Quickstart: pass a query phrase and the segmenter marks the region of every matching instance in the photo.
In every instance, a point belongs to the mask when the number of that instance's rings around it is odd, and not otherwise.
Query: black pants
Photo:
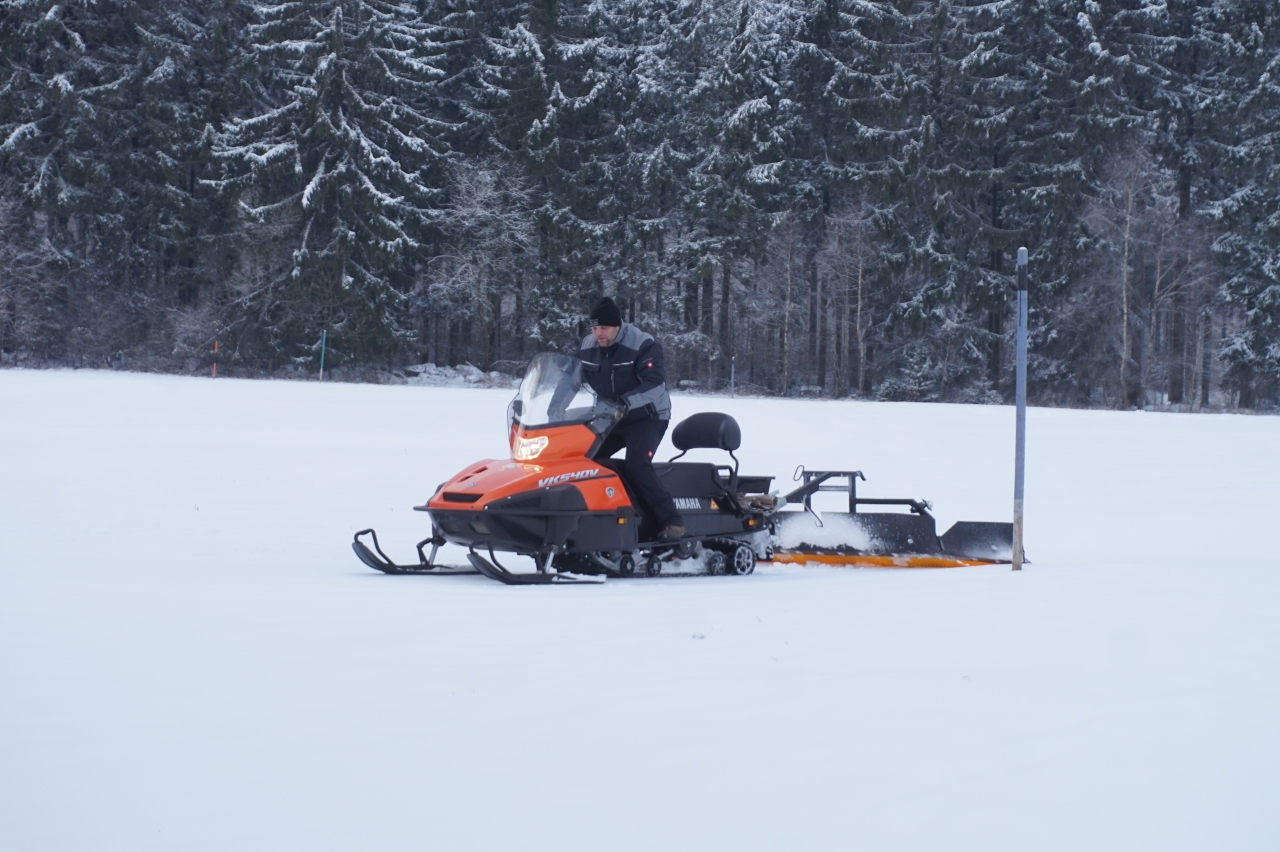
[[[653,456],[668,426],[668,420],[645,419],[632,422],[619,424],[605,440],[594,458],[607,459],[625,446],[626,450],[624,469],[627,482],[640,504],[637,508],[656,523],[657,531],[672,523],[684,525],[671,496],[657,476],[652,465]]]

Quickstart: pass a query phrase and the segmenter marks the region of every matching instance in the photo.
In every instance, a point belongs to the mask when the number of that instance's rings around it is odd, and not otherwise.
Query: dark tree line
[[[1032,252],[1032,399],[1045,404],[1274,407],[1280,398],[1280,7],[1272,0],[895,0],[611,0],[324,0],[250,3],[239,0],[0,0],[0,345],[6,360],[192,370],[207,364],[218,339],[224,370],[313,370],[327,330],[329,364],[384,366],[425,361],[509,369],[539,349],[572,347],[590,303],[606,292],[666,344],[673,379],[772,392],[995,402],[1010,397],[1013,259],[1020,244]]]

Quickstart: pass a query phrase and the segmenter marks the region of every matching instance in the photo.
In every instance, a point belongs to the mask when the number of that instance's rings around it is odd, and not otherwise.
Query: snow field
[[[1276,849],[1280,833],[1268,805],[1277,796],[1280,558],[1274,548],[1280,433],[1277,418],[1038,410],[1028,412],[1027,569],[882,570],[762,566],[753,577],[618,581],[587,587],[505,587],[479,577],[386,577],[365,569],[349,550],[352,532],[373,525],[390,555],[407,561],[428,520],[410,509],[465,463],[505,454],[503,415],[511,391],[198,379],[126,374],[2,370],[0,383],[0,850],[837,849]],[[939,524],[1010,517],[1013,410],[996,407],[675,397],[675,415],[727,410],[743,425],[742,472],[776,474],[785,493],[794,467],[863,469],[860,494],[931,498]]]

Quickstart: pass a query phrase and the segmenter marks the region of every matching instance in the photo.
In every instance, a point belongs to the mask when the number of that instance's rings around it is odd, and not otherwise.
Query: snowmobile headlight
[[[513,458],[519,461],[526,461],[536,459],[549,444],[548,436],[540,436],[533,438],[527,438],[516,436],[513,448]]]

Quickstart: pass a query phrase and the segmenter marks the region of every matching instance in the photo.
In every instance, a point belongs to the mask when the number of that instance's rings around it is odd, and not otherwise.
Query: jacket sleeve
[[[665,373],[662,348],[656,339],[651,339],[642,344],[636,355],[635,373],[640,383],[639,386],[623,395],[630,409],[637,409],[649,404],[657,405],[667,394],[665,383]]]

